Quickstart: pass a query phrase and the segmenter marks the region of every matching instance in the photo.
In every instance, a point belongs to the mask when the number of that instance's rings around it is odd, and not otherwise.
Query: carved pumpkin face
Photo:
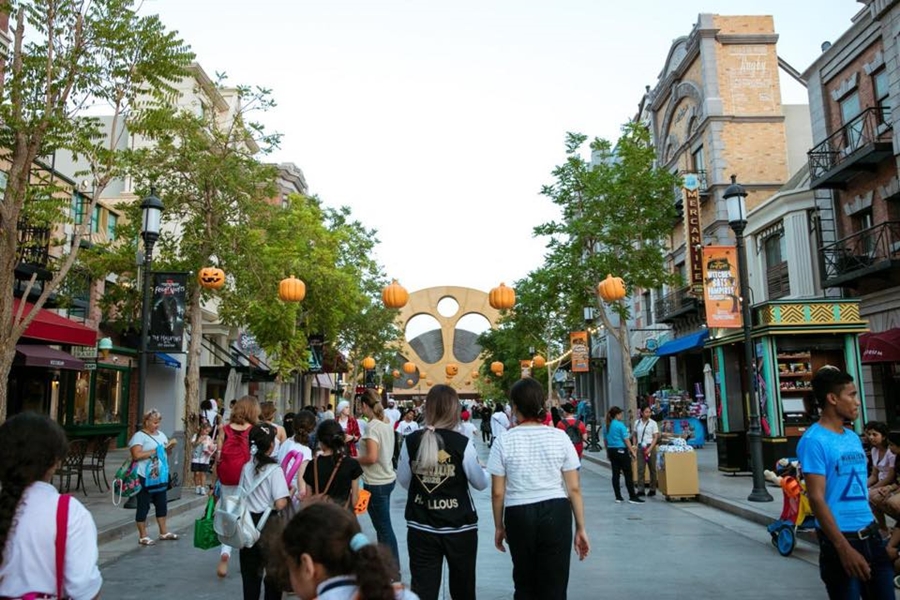
[[[201,286],[206,289],[219,289],[223,287],[225,283],[225,272],[221,269],[214,267],[205,267],[199,271],[198,279]]]
[[[453,363],[446,364],[445,371],[447,377],[455,377],[458,373],[459,369],[457,364]]]

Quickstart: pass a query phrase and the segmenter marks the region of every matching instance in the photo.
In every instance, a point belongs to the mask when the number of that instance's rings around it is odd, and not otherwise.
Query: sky
[[[510,284],[543,265],[546,241],[532,236],[533,227],[556,218],[555,206],[539,190],[552,181],[551,170],[564,160],[564,138],[568,130],[615,140],[622,124],[633,116],[647,84],[654,88],[673,40],[689,34],[700,13],[774,15],[779,55],[801,72],[819,55],[822,42],[837,40],[863,5],[852,0],[652,0],[621,2],[606,0],[261,0],[144,0],[142,12],[158,14],[168,28],[178,30],[208,74],[227,73],[229,83],[269,87],[279,106],[259,119],[284,139],[270,161],[296,163],[304,172],[311,192],[329,206],[348,206],[365,227],[377,230],[376,257],[388,275],[412,291],[448,284],[487,291],[503,282]],[[804,88],[782,77],[782,102],[807,103]]]

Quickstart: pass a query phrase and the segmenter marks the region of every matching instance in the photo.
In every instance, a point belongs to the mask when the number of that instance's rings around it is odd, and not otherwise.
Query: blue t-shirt
[[[617,419],[613,419],[608,429],[606,436],[607,448],[627,448],[625,441],[628,436],[628,432],[626,427],[623,422]]]
[[[856,531],[865,527],[875,520],[868,501],[867,474],[867,460],[859,436],[851,430],[845,428],[842,434],[835,433],[816,423],[805,432],[798,445],[797,452],[803,473],[825,476],[826,482],[824,499],[832,513],[839,529],[844,532]]]

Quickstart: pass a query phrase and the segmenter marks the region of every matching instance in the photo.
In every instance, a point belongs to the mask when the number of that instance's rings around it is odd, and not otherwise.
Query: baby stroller
[[[780,518],[768,525],[767,530],[771,536],[773,544],[782,556],[789,556],[795,548],[797,531],[806,531],[813,530],[815,526],[815,518],[812,512],[806,490],[806,485],[803,480],[799,462],[796,458],[782,458],[777,462],[775,472],[768,470],[764,471],[765,479],[780,486],[784,497],[783,508]]]

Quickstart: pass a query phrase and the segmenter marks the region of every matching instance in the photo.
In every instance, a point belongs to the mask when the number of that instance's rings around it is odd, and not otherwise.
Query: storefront
[[[805,409],[804,399],[811,395],[811,381],[814,373],[825,364],[845,370],[859,383],[861,370],[858,336],[867,330],[867,323],[860,318],[858,299],[770,300],[753,308],[754,324],[751,334],[754,346],[756,380],[763,438],[763,459],[767,468],[780,458],[795,456],[797,442],[812,422]],[[741,391],[747,389],[742,330],[714,330],[706,346],[712,350],[717,410],[719,417],[719,470],[730,472],[749,470],[746,434],[748,426],[749,402]],[[852,427],[861,434],[866,417],[862,385],[859,389],[862,411]]]
[[[900,328],[894,328],[878,333],[866,333],[859,336],[862,364],[870,368],[874,396],[884,398],[885,421],[892,430],[900,429]]]

